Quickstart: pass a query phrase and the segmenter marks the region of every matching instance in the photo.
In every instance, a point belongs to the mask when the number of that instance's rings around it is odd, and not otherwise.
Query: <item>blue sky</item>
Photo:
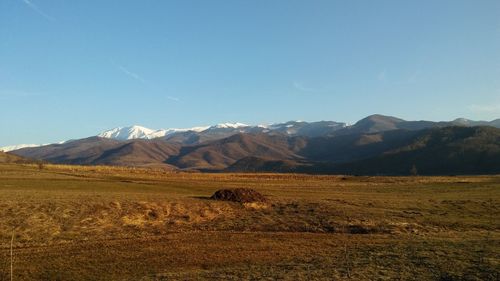
[[[113,127],[137,124],[153,128],[185,127],[235,121],[253,124],[298,120],[330,120],[352,122],[374,113],[392,115],[411,120],[449,120],[459,117],[490,120],[500,118],[500,1],[496,0],[335,1],[253,0],[174,1],[82,0],[0,0],[0,145],[23,143],[44,143],[89,136]]]

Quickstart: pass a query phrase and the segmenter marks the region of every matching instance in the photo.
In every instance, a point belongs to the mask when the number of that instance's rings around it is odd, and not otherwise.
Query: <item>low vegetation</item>
[[[500,176],[421,177],[366,177],[289,174],[219,174],[181,173],[158,169],[93,166],[70,166],[45,164],[41,170],[37,164],[0,164],[0,280],[10,280],[10,241],[14,233],[13,254],[14,280],[256,280],[498,280],[500,263]],[[209,199],[218,189],[250,188],[266,197],[266,205],[259,205]]]

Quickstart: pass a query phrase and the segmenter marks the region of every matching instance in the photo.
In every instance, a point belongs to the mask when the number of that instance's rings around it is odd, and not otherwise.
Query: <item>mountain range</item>
[[[17,149],[10,152],[19,156],[56,163],[91,165],[114,165],[160,167],[165,169],[180,170],[250,172],[290,172],[358,174],[407,174],[411,171],[423,174],[475,174],[500,172],[500,119],[492,121],[475,121],[464,119],[438,122],[428,121],[408,121],[391,116],[371,115],[351,125],[341,122],[327,121],[311,122],[297,121],[268,125],[252,126],[240,123],[227,123],[210,126],[181,129],[154,130],[138,126],[115,128],[92,137],[55,144]]]

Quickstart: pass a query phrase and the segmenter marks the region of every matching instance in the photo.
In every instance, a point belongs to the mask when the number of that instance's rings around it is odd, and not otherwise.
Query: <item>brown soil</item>
[[[237,202],[242,203],[263,202],[267,202],[267,199],[260,193],[252,189],[244,188],[237,188],[233,189],[222,189],[215,192],[211,197],[211,199],[217,200]]]

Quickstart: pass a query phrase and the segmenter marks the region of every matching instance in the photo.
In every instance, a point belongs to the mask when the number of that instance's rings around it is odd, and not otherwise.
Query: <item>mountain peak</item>
[[[216,125],[211,127],[211,128],[226,129],[234,129],[244,127],[249,127],[249,125],[242,123],[237,122],[235,123],[220,123]]]
[[[136,125],[125,127],[119,127],[108,130],[101,133],[96,136],[100,137],[120,140],[139,139],[139,138],[148,139],[162,136],[164,130],[156,130],[150,129],[142,126]]]
[[[452,123],[460,125],[468,125],[472,123],[478,122],[474,121],[473,121],[469,119],[463,118],[456,118],[456,119],[452,121]]]
[[[368,120],[372,121],[381,122],[392,122],[396,123],[401,122],[406,120],[401,119],[396,117],[379,114],[372,114],[374,115],[370,115],[358,121],[358,123],[364,121]]]

